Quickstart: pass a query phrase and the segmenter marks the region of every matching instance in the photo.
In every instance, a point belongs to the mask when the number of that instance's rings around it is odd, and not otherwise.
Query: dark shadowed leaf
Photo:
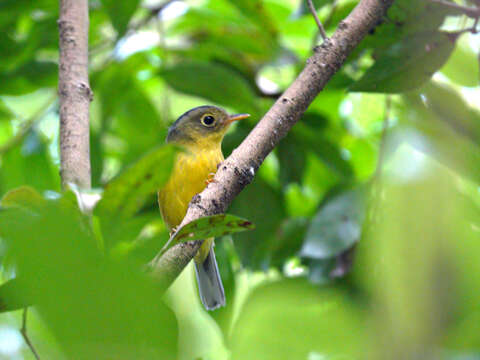
[[[282,223],[277,232],[277,236],[276,241],[272,242],[270,251],[272,259],[272,265],[281,269],[286,260],[297,254],[301,248],[307,230],[311,219],[304,217],[293,217],[288,219],[287,219]]]
[[[44,87],[53,87],[57,85],[57,79],[58,69],[57,64],[50,62],[45,62],[33,61],[9,73],[2,74],[2,80],[0,83],[0,95],[20,95],[32,92]]]
[[[278,241],[277,234],[278,229],[286,214],[283,196],[281,191],[271,186],[260,177],[256,177],[252,183],[244,189],[234,201],[230,209],[233,212],[247,218],[256,225],[255,231],[243,232],[234,236],[235,247],[243,264],[253,269],[260,269],[265,270],[270,266],[272,253],[270,251]]]
[[[361,79],[356,82],[350,87],[350,91],[393,93],[398,93],[408,91],[417,88],[430,79],[433,74],[445,63],[454,48],[455,40],[453,36],[440,32],[426,32],[408,37],[399,42],[394,44],[379,55],[374,65],[368,69]]]
[[[214,65],[206,63],[182,63],[166,69],[160,74],[167,82],[170,86],[179,91],[187,94],[199,96],[214,102],[220,104],[234,108],[240,112],[248,112],[255,113],[258,111],[255,99],[255,95],[248,82],[237,73],[224,66],[218,64]]]
[[[334,172],[346,179],[352,177],[353,173],[353,169],[349,162],[342,157],[340,148],[334,143],[321,134],[321,133],[299,123],[292,131],[297,143],[301,143],[304,148],[314,152],[316,156],[320,159]]]

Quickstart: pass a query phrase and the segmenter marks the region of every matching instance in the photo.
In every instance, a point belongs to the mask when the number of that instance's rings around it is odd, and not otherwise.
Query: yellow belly
[[[210,173],[215,173],[217,169],[217,165],[224,160],[220,147],[215,149],[192,153],[188,152],[183,152],[178,154],[171,176],[166,185],[158,193],[158,200],[161,214],[167,226],[171,229],[179,225],[185,216],[191,198],[205,189],[206,185],[206,181]]]

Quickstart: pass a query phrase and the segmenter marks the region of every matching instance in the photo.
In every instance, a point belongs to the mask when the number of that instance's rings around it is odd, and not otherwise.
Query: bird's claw
[[[215,173],[209,173],[206,180],[205,181],[206,185],[207,185],[211,183],[215,182],[214,177],[215,177]]]
[[[169,235],[170,238],[177,232],[178,228],[179,227],[175,227],[171,229]]]

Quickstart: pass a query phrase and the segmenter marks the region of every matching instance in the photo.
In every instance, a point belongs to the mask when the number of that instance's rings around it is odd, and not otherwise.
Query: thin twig
[[[474,7],[469,7],[450,2],[443,0],[427,0],[433,3],[440,4],[440,5],[454,9],[472,18],[476,19],[480,17],[480,8]]]
[[[40,358],[33,345],[28,336],[27,331],[27,316],[28,308],[24,308],[23,310],[22,319],[22,326],[20,330],[21,333],[24,340],[29,348],[33,354],[35,358],[35,359],[40,360]]]
[[[57,98],[56,94],[51,98],[37,111],[29,118],[24,121],[19,131],[11,138],[7,142],[0,146],[0,154],[3,154],[9,151],[19,144],[31,130],[36,123],[43,118],[43,117],[48,111],[50,107]]]
[[[323,40],[326,41],[328,38],[326,34],[325,30],[316,12],[316,10],[313,4],[312,0],[307,0],[307,3],[312,14],[318,27]]]
[[[324,24],[324,28],[328,28],[330,26],[333,19],[335,13],[337,9],[339,0],[334,0],[332,4],[331,5],[330,10],[323,24]],[[318,43],[319,39],[318,39],[320,34],[318,31],[313,38],[312,47],[312,48],[316,46]],[[281,95],[280,93],[277,97]]]
[[[132,24],[128,31],[133,31],[137,30],[150,22],[153,18],[158,17],[161,11],[162,11],[175,0],[168,0],[155,7],[149,8],[149,13],[142,19],[136,23]]]

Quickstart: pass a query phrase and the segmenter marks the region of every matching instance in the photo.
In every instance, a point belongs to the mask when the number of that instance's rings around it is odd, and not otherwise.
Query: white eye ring
[[[212,127],[215,125],[216,121],[216,120],[214,116],[210,114],[205,114],[207,115],[202,116],[201,121],[202,125],[206,126],[207,127]]]

